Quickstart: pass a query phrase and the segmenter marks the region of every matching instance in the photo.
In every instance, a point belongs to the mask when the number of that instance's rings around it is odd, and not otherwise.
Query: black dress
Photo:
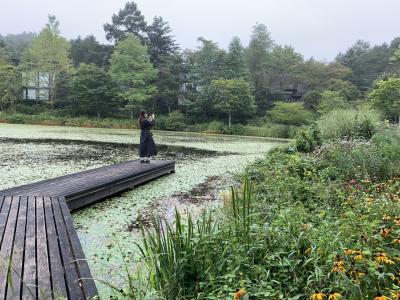
[[[150,128],[155,125],[155,121],[153,120],[144,119],[142,123],[141,124],[141,132],[140,141],[139,154],[141,158],[145,157],[149,157],[157,155],[157,151],[156,147]]]

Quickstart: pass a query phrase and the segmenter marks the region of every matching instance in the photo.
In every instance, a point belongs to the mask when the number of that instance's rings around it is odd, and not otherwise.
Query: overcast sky
[[[198,46],[197,37],[201,36],[215,41],[222,47],[226,48],[233,36],[238,35],[246,46],[253,26],[256,22],[266,24],[276,43],[291,45],[307,58],[312,56],[320,60],[332,60],[338,52],[346,50],[358,39],[363,39],[375,44],[389,42],[395,37],[400,35],[400,0],[223,0],[136,0],[137,5],[149,22],[156,14],[169,22],[177,41],[182,48],[194,48]],[[111,16],[124,6],[127,0],[0,0],[0,35],[29,31],[38,32],[44,27],[49,13],[56,15],[61,24],[62,35],[69,38],[94,34],[100,42],[105,42],[103,24],[111,21]]]

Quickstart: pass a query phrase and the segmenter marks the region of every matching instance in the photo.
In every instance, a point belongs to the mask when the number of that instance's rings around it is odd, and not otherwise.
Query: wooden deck
[[[0,299],[54,299],[58,297],[63,297],[69,299],[91,299],[98,294],[86,261],[76,232],[74,228],[68,207],[62,197],[4,197],[0,198]]]
[[[46,197],[60,196],[64,197],[70,210],[76,210],[83,207],[122,191],[136,186],[164,175],[174,172],[175,168],[175,162],[171,161],[156,160],[148,164],[144,164],[137,160],[94,169],[86,171],[42,181],[5,190],[0,191],[0,196],[48,196]]]
[[[68,175],[0,191],[0,299],[55,299],[62,297],[69,299],[91,299],[97,295],[97,290],[93,280],[70,215],[70,210],[75,210],[112,195],[175,171],[175,163],[171,161],[153,161],[149,164],[142,164],[138,161],[130,161],[125,163],[117,164]]]

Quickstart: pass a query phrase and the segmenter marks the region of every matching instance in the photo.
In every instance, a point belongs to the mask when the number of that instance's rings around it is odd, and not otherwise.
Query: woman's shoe
[[[140,162],[141,163],[145,163],[145,159],[142,159],[141,157]]]

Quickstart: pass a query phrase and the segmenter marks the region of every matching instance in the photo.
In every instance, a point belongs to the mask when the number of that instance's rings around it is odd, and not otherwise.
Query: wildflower
[[[246,293],[244,289],[236,289],[236,292],[234,294],[234,300],[240,300],[245,294],[246,296]]]
[[[363,257],[362,253],[360,253],[356,255],[352,258],[356,261],[362,261],[364,257]]]
[[[359,254],[360,252],[360,250],[347,249],[347,247],[344,251],[345,254],[348,255]]]
[[[331,270],[332,273],[342,273],[346,272],[346,270],[344,266],[344,262],[340,260],[335,262],[333,268]]]
[[[311,252],[311,248],[310,247],[308,248],[304,251],[305,254],[309,254]]]
[[[383,264],[381,263],[388,264],[395,264],[395,262],[389,258],[387,254],[383,252],[379,252],[376,254],[375,261],[379,264]]]
[[[335,292],[333,293],[328,296],[328,300],[335,300],[341,298],[342,295],[339,293]]]
[[[394,221],[394,223],[398,226],[400,226],[400,216],[395,216]]]
[[[391,300],[389,298],[385,296],[380,293],[378,293],[374,299],[375,300]]]
[[[380,233],[380,235],[384,238],[385,238],[390,235],[390,233],[394,230],[391,228],[381,228]]]
[[[368,184],[372,182],[368,179],[366,179],[362,181],[363,183]]]
[[[400,238],[397,238],[393,240],[393,243],[396,244],[400,244]]]
[[[358,269],[356,269],[352,271],[351,270],[350,275],[352,275],[354,277],[361,277],[366,275],[366,272],[364,272]]]
[[[383,217],[383,221],[385,221],[385,222],[390,220],[391,218],[391,216],[390,215],[386,215],[386,213]]]
[[[318,290],[315,290],[315,293],[312,295],[311,295],[310,299],[313,300],[323,300],[324,296],[325,295],[321,292],[318,292]]]

